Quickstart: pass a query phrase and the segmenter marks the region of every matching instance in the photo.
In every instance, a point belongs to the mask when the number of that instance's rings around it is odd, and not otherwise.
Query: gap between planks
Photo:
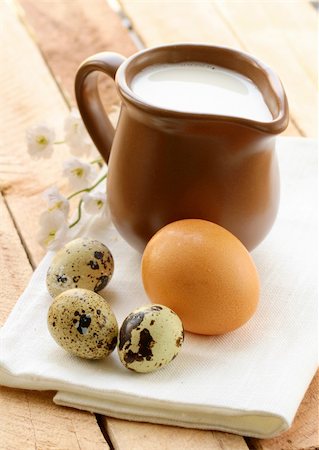
[[[124,449],[131,450],[195,450],[247,450],[249,448],[242,437],[238,435],[216,431],[197,430],[178,427],[137,422],[125,422],[118,419],[108,418],[104,420],[107,431],[114,445],[114,450],[120,450]],[[123,425],[125,423],[125,433]],[[252,450],[255,448],[249,447]]]
[[[7,280],[2,285],[0,292],[0,326],[2,326],[14,305],[17,299],[23,292],[32,274],[33,269],[15,225],[3,195],[0,192],[0,215],[1,219],[0,224],[0,272],[3,280]]]
[[[1,192],[0,193],[1,197],[2,195],[2,200],[6,208],[12,222],[12,226],[14,227],[17,234],[20,240],[21,246],[22,246],[24,250],[29,263],[33,271],[35,270],[36,266],[35,262],[33,259],[32,255],[27,246],[24,238],[11,210],[9,205],[6,199],[5,193]]]

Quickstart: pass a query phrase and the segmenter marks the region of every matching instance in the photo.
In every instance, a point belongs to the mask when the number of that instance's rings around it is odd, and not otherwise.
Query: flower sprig
[[[70,185],[75,191],[71,192],[67,197],[61,194],[57,186],[52,186],[44,192],[44,197],[47,203],[47,209],[41,214],[40,219],[39,241],[42,246],[48,249],[57,249],[70,239],[70,230],[78,225],[81,220],[84,209],[87,214],[96,216],[105,221],[109,219],[105,190],[95,189],[106,179],[107,174],[103,160],[99,158],[83,161],[76,157],[72,157],[64,161],[62,173],[68,180]],[[73,108],[64,121],[64,139],[56,141],[56,134],[54,129],[46,124],[39,124],[28,129],[26,135],[28,152],[33,159],[50,158],[54,151],[54,147],[61,144],[67,144],[73,156],[85,156],[88,160],[95,148],[93,143],[86,130],[78,110]],[[71,204],[75,198],[78,200],[76,210],[71,219],[69,219]]]

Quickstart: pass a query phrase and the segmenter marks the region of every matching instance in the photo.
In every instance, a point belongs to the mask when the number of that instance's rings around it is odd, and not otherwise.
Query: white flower
[[[65,244],[67,240],[67,236],[68,228],[65,216],[60,210],[55,210],[53,211],[47,211],[43,213],[40,217],[39,243],[44,247],[48,249],[55,249],[59,248]]]
[[[64,168],[63,173],[69,180],[70,184],[76,189],[80,189],[87,188],[94,180],[95,175],[90,164],[81,161],[76,158],[72,158],[64,162],[63,167]]]
[[[65,141],[69,146],[72,154],[77,156],[81,156],[84,154],[89,154],[94,146],[94,145],[86,129],[82,120],[79,112],[76,108],[72,108],[70,114],[65,120],[64,125],[65,137]]]
[[[83,202],[85,211],[89,213],[94,215],[96,214],[107,215],[108,211],[106,200],[106,193],[104,192],[96,192],[94,193],[87,193],[83,195]]]
[[[45,158],[49,158],[53,151],[53,145],[55,137],[55,133],[53,129],[46,125],[40,124],[32,127],[27,130],[26,135],[28,151],[31,157],[38,159],[42,157]]]
[[[69,211],[70,207],[69,200],[61,194],[56,186],[53,186],[49,188],[43,193],[43,197],[47,200],[49,209],[49,211],[58,210],[60,210],[67,218]]]

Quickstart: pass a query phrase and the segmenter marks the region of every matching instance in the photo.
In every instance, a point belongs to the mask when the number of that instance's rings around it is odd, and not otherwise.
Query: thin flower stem
[[[83,200],[82,198],[79,202],[78,207],[78,216],[76,220],[71,224],[69,226],[70,229],[74,227],[81,219],[82,213],[82,208]]]
[[[106,174],[102,176],[95,184],[90,187],[84,189],[78,190],[80,191],[75,192],[67,197],[68,201],[77,195],[78,195],[85,192],[90,192],[97,186],[105,179],[107,178],[107,174]]]
[[[54,141],[54,145],[58,145],[63,144],[66,142],[64,141],[56,141],[55,143]]]

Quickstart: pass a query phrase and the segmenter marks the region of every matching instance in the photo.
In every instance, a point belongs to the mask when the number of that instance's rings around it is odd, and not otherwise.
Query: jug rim
[[[270,134],[278,134],[285,130],[289,120],[288,101],[282,84],[277,74],[267,65],[248,53],[224,46],[218,46],[202,43],[180,42],[171,44],[165,44],[144,49],[134,54],[124,61],[117,71],[115,80],[119,91],[124,100],[137,108],[161,117],[197,120],[211,120],[223,122],[235,123]],[[134,93],[129,84],[134,75],[147,66],[159,63],[185,62],[192,61],[215,64],[227,68],[235,67],[237,72],[246,76],[259,88],[274,119],[266,122],[251,119],[234,116],[173,110],[150,104]],[[266,100],[264,92],[252,77],[252,72],[256,75],[260,74],[263,82],[272,95],[267,101],[274,103],[277,110],[275,117],[272,110]],[[209,62],[203,57],[207,55],[213,59]],[[161,62],[161,55],[167,56]],[[191,55],[196,52],[195,60]],[[219,64],[227,60],[228,64]],[[135,69],[140,66],[140,70]]]

